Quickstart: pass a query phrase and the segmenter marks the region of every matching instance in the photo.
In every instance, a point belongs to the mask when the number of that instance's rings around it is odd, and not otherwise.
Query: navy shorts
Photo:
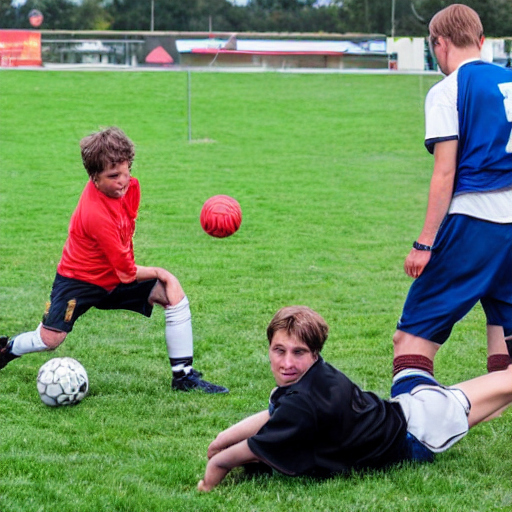
[[[57,274],[54,281],[49,302],[42,320],[43,325],[50,329],[70,333],[76,320],[92,307],[104,310],[124,309],[136,312],[150,318],[153,308],[148,301],[149,296],[157,281],[156,279],[140,282],[135,282],[127,284],[120,284],[110,292],[96,285]]]
[[[448,215],[442,224],[433,247],[431,258],[423,272],[411,285],[397,329],[442,345],[448,338],[455,323],[462,319],[479,300],[484,310],[488,325],[503,326],[506,337],[512,334],[512,224],[497,224],[463,215]]]

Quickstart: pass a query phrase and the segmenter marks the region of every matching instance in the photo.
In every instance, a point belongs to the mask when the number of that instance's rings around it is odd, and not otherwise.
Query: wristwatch
[[[412,247],[417,250],[422,251],[430,251],[432,250],[432,246],[430,246],[418,243],[417,241],[414,241]]]

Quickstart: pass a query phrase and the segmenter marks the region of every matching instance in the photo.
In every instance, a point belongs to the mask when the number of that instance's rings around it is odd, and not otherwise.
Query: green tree
[[[209,31],[210,23],[215,31],[233,31],[247,28],[242,14],[244,8],[234,6],[226,0],[154,0],[154,30],[190,31]],[[112,28],[122,30],[149,30],[151,21],[151,2],[147,0],[113,0],[107,9],[112,17]]]
[[[13,28],[17,28],[18,24],[19,10],[12,5],[11,0],[0,0],[0,28],[7,29]]]
[[[79,5],[76,12],[76,25],[81,24],[80,29],[84,30],[106,30],[110,28],[112,22],[112,18],[109,12],[105,9],[103,0],[83,0],[82,4]]]
[[[71,0],[28,0],[25,4],[18,8],[18,24],[17,28],[30,28],[28,17],[29,12],[33,9],[39,10],[44,15],[44,21],[41,28],[48,29],[77,29],[75,22],[76,16],[75,14],[78,8]]]
[[[486,35],[490,37],[498,37],[509,36],[512,31],[512,0],[451,0],[391,0],[345,0],[343,7],[344,13],[349,22],[352,31],[359,32],[373,32],[391,35],[393,22],[392,13],[393,2],[395,7],[394,24],[394,31],[396,36],[426,36],[428,32],[428,24],[433,15],[444,7],[454,3],[462,3],[471,7],[477,11],[481,17]]]
[[[246,8],[249,16],[249,22],[253,31],[292,32],[345,32],[347,27],[347,18],[341,2],[333,2],[330,6],[315,7],[315,0],[252,0]]]
[[[409,17],[410,24],[404,23],[401,29],[402,32],[408,30],[412,35],[416,35],[421,26],[422,35],[428,34],[428,23],[435,13],[447,6],[456,3],[462,3],[476,10],[481,18],[484,28],[485,34],[490,37],[497,37],[510,36],[512,33],[512,0],[473,0],[467,1],[421,0],[412,0],[411,3],[415,19],[414,23]]]
[[[296,11],[301,9],[305,7],[312,7],[316,0],[251,0],[249,3],[250,6],[266,10],[289,11]]]
[[[486,35],[490,37],[512,37],[512,0],[335,0],[329,6],[315,7],[316,0],[250,0],[247,6],[235,6],[227,0],[154,0],[154,29],[158,31],[208,31],[211,27],[213,31],[238,32],[321,32],[342,33],[346,32],[375,33],[391,35],[393,31],[396,36],[427,36],[428,24],[434,14],[447,5],[461,1],[475,9],[480,14]],[[29,0],[20,7],[14,7],[11,0],[0,0],[0,28],[30,28],[28,13],[34,8],[40,10],[44,16],[43,29],[94,30],[149,30],[151,26],[151,0],[79,0]]]
[[[111,19],[109,13],[105,8],[103,0],[83,0],[78,4],[72,0],[29,0],[23,5],[16,8],[12,4],[12,0],[0,0],[0,28],[31,28],[28,17],[29,12],[33,9],[39,10],[44,15],[44,21],[41,28],[47,29],[82,30],[106,29],[110,27]]]
[[[347,19],[352,32],[391,34],[392,0],[346,0],[343,5],[343,10]]]

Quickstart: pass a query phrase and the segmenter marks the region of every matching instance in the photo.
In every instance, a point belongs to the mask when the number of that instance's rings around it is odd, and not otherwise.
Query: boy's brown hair
[[[134,145],[122,130],[116,127],[110,127],[94,133],[83,138],[80,142],[81,153],[83,164],[90,177],[93,177],[110,167],[119,163],[127,161],[131,169],[135,153]]]
[[[319,354],[328,336],[329,327],[323,318],[317,313],[308,307],[304,306],[288,306],[280,309],[275,315],[269,324],[267,330],[267,336],[269,343],[271,343],[275,333],[283,329],[289,336],[293,336],[298,340],[306,344],[313,354]]]
[[[431,44],[436,44],[438,38],[442,37],[450,40],[455,47],[464,48],[475,45],[480,47],[480,43],[484,33],[482,24],[478,14],[471,8],[462,4],[453,4],[438,12],[431,20],[429,26],[430,40]]]

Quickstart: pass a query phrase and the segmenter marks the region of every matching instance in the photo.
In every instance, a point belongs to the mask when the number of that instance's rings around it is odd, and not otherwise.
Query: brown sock
[[[488,356],[487,361],[487,370],[490,374],[492,372],[505,370],[512,362],[512,358],[507,354],[496,354]]]
[[[393,364],[393,377],[401,371],[407,369],[417,369],[425,371],[434,376],[434,364],[432,360],[425,356],[412,354],[405,355],[394,357]]]

